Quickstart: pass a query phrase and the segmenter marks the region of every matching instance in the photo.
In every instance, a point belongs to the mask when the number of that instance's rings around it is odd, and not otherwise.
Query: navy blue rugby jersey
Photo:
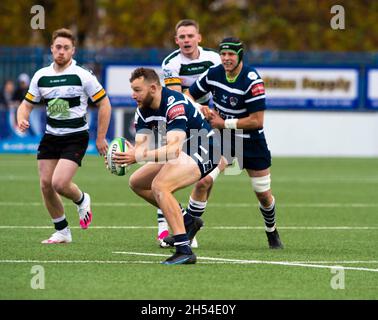
[[[185,131],[188,139],[192,136],[194,131],[190,132],[191,129],[195,129],[199,130],[203,129],[210,133],[212,129],[210,125],[198,110],[188,99],[185,95],[176,91],[163,87],[162,90],[162,99],[159,108],[155,110],[149,108],[147,109],[136,109],[135,117],[136,133],[142,133],[147,129],[154,131],[158,128],[164,127],[167,132],[173,130],[181,130]]]
[[[196,99],[204,95],[204,93],[211,92],[213,96],[214,107],[223,119],[243,118],[248,116],[252,113],[265,110],[265,90],[263,81],[255,69],[249,66],[244,65],[238,77],[232,82],[227,80],[225,71],[223,65],[209,68],[207,72],[202,75],[189,89],[190,94]],[[243,130],[243,138],[265,139],[263,130]]]

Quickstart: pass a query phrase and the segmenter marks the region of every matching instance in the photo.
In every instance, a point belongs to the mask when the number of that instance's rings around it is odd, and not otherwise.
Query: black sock
[[[187,234],[178,234],[180,235],[175,235],[173,236],[174,240],[174,245],[176,249],[176,253],[191,254],[192,254],[192,251],[190,245],[189,247],[190,242],[188,238]]]
[[[64,218],[63,220],[58,222],[54,222],[55,228],[55,229],[59,231],[65,229],[68,225],[68,223],[66,219]]]
[[[82,192],[82,196],[81,197],[77,202],[73,201],[76,205],[81,205],[81,204],[84,200],[84,192]]]

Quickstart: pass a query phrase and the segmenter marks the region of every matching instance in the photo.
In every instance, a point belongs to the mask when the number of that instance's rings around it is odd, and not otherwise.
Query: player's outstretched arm
[[[25,100],[24,99],[18,108],[17,113],[17,123],[18,127],[21,132],[25,132],[30,126],[29,119],[30,114],[33,108],[33,104]]]

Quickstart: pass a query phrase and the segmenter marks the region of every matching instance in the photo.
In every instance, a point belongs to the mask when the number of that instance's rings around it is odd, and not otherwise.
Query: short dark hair
[[[182,19],[184,20],[180,20],[176,25],[175,28],[176,34],[178,29],[179,28],[183,26],[194,26],[199,33],[199,25],[197,21],[190,19]]]
[[[158,75],[154,69],[139,67],[133,71],[129,80],[132,82],[136,79],[142,77],[144,78],[144,80],[150,83],[158,83],[156,84],[160,85],[160,80]]]
[[[61,28],[54,31],[52,35],[52,43],[57,39],[55,38],[61,37],[70,39],[74,47],[75,45],[75,41],[76,41],[75,37],[72,32],[71,30],[65,28]]]

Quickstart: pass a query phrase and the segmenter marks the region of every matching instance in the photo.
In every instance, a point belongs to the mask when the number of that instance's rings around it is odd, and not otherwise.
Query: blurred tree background
[[[49,46],[52,31],[61,27],[71,28],[78,37],[79,46],[91,49],[98,49],[107,47],[162,48],[174,48],[174,26],[180,19],[189,18],[197,20],[200,24],[204,46],[215,47],[223,37],[232,35],[240,37],[251,50],[318,51],[378,51],[378,1],[372,0],[289,0],[285,1],[273,0],[167,0],[160,1],[148,0],[67,0],[63,1],[41,0],[0,0],[0,46]],[[33,30],[29,24],[33,16],[30,12],[32,6],[38,4],[45,8],[45,30]],[[330,12],[333,5],[342,5],[345,10],[345,30],[333,30],[330,26],[330,21],[334,15]]]

